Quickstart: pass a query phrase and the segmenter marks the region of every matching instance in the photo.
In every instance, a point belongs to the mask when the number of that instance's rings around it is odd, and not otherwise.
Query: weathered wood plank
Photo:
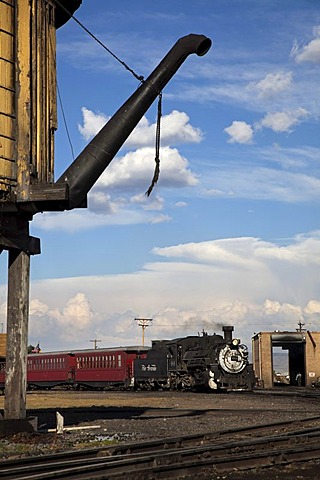
[[[8,281],[7,325],[6,377],[5,386],[4,415],[6,419],[26,419],[26,380],[28,329],[29,291],[30,265],[30,256],[22,251],[13,249],[9,250]]]

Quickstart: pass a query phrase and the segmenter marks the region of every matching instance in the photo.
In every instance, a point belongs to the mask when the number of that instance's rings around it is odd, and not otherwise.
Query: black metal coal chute
[[[122,106],[91,141],[57,181],[56,184],[67,183],[69,191],[69,199],[67,209],[77,208],[85,203],[86,195],[112,160],[145,113],[188,56],[193,53],[203,57],[211,47],[211,40],[203,35],[191,34],[180,38],[155,69],[136,91]]]

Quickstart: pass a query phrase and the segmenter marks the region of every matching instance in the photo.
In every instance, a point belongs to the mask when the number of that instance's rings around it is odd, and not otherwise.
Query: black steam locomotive
[[[134,379],[136,388],[145,389],[179,389],[183,390],[190,389],[221,391],[244,390],[251,390],[254,385],[254,377],[252,365],[248,360],[248,349],[240,340],[232,337],[233,327],[229,326],[222,327],[225,336],[215,334],[209,335],[205,332],[200,336],[189,336],[172,340],[153,341],[145,359],[136,359],[134,363]]]

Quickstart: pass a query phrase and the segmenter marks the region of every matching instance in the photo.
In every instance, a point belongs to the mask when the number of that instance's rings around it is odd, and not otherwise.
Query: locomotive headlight
[[[240,344],[240,340],[238,339],[233,339],[232,341],[232,345],[236,347],[237,346]]]

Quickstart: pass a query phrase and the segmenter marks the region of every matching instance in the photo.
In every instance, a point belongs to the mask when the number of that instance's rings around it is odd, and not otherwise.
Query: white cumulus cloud
[[[320,62],[320,26],[315,26],[313,32],[315,38],[305,45],[301,46],[300,47],[296,41],[291,52],[291,56],[295,59],[297,63],[309,62],[319,64]]]
[[[261,80],[257,82],[252,82],[248,85],[254,88],[258,91],[258,95],[262,97],[267,97],[277,95],[282,91],[286,91],[292,86],[292,82],[293,76],[292,72],[278,72],[276,73],[272,73],[268,74]]]
[[[105,114],[101,113],[95,113],[83,106],[81,110],[83,118],[83,125],[78,124],[79,131],[86,141],[90,140],[93,136],[97,134],[109,119]]]
[[[164,115],[161,119],[161,145],[165,146],[170,145],[175,145],[183,143],[200,143],[203,137],[201,130],[191,125],[189,116],[184,112],[173,110],[169,115]],[[155,143],[156,123],[150,123],[144,115],[137,126],[128,138],[125,144],[126,148],[133,149],[154,145]],[[78,125],[78,129],[85,140],[89,140],[98,133],[110,117],[102,113],[96,113],[85,107],[81,109],[83,117],[83,125]]]
[[[259,128],[263,127],[272,129],[275,132],[290,132],[293,126],[296,126],[308,117],[308,111],[302,108],[297,109],[292,111],[286,111],[271,113],[266,114],[262,120],[258,122],[257,127]]]
[[[236,334],[249,342],[254,332],[281,329],[294,331],[300,321],[310,330],[319,330],[320,292],[319,264],[320,252],[320,232],[312,232],[308,234],[299,235],[282,245],[253,237],[227,238],[158,247],[153,248],[153,254],[162,260],[148,263],[141,270],[130,273],[39,280],[31,285],[30,312],[30,343],[35,344],[39,341],[43,350],[79,348],[91,348],[90,340],[94,338],[102,339],[101,347],[141,343],[141,331],[134,322],[134,318],[153,318],[152,326],[146,332],[147,342],[152,338],[172,338],[196,333],[203,328],[210,333],[219,333],[222,324],[234,325]],[[0,321],[4,319],[5,311],[2,305]]]
[[[228,141],[230,143],[236,143],[247,144],[252,142],[253,136],[253,130],[251,126],[245,122],[243,121],[233,121],[231,126],[228,127],[223,130],[230,136],[228,137],[230,137]]]
[[[154,167],[154,149],[149,147],[145,147],[127,153],[109,166],[101,176],[96,184],[96,188],[101,189],[105,188],[127,190],[139,189],[145,191],[148,186],[148,181],[152,179]],[[192,186],[198,184],[198,179],[188,167],[188,160],[182,156],[176,148],[165,147],[160,149],[160,167],[161,171],[160,175],[159,184],[166,187]]]

